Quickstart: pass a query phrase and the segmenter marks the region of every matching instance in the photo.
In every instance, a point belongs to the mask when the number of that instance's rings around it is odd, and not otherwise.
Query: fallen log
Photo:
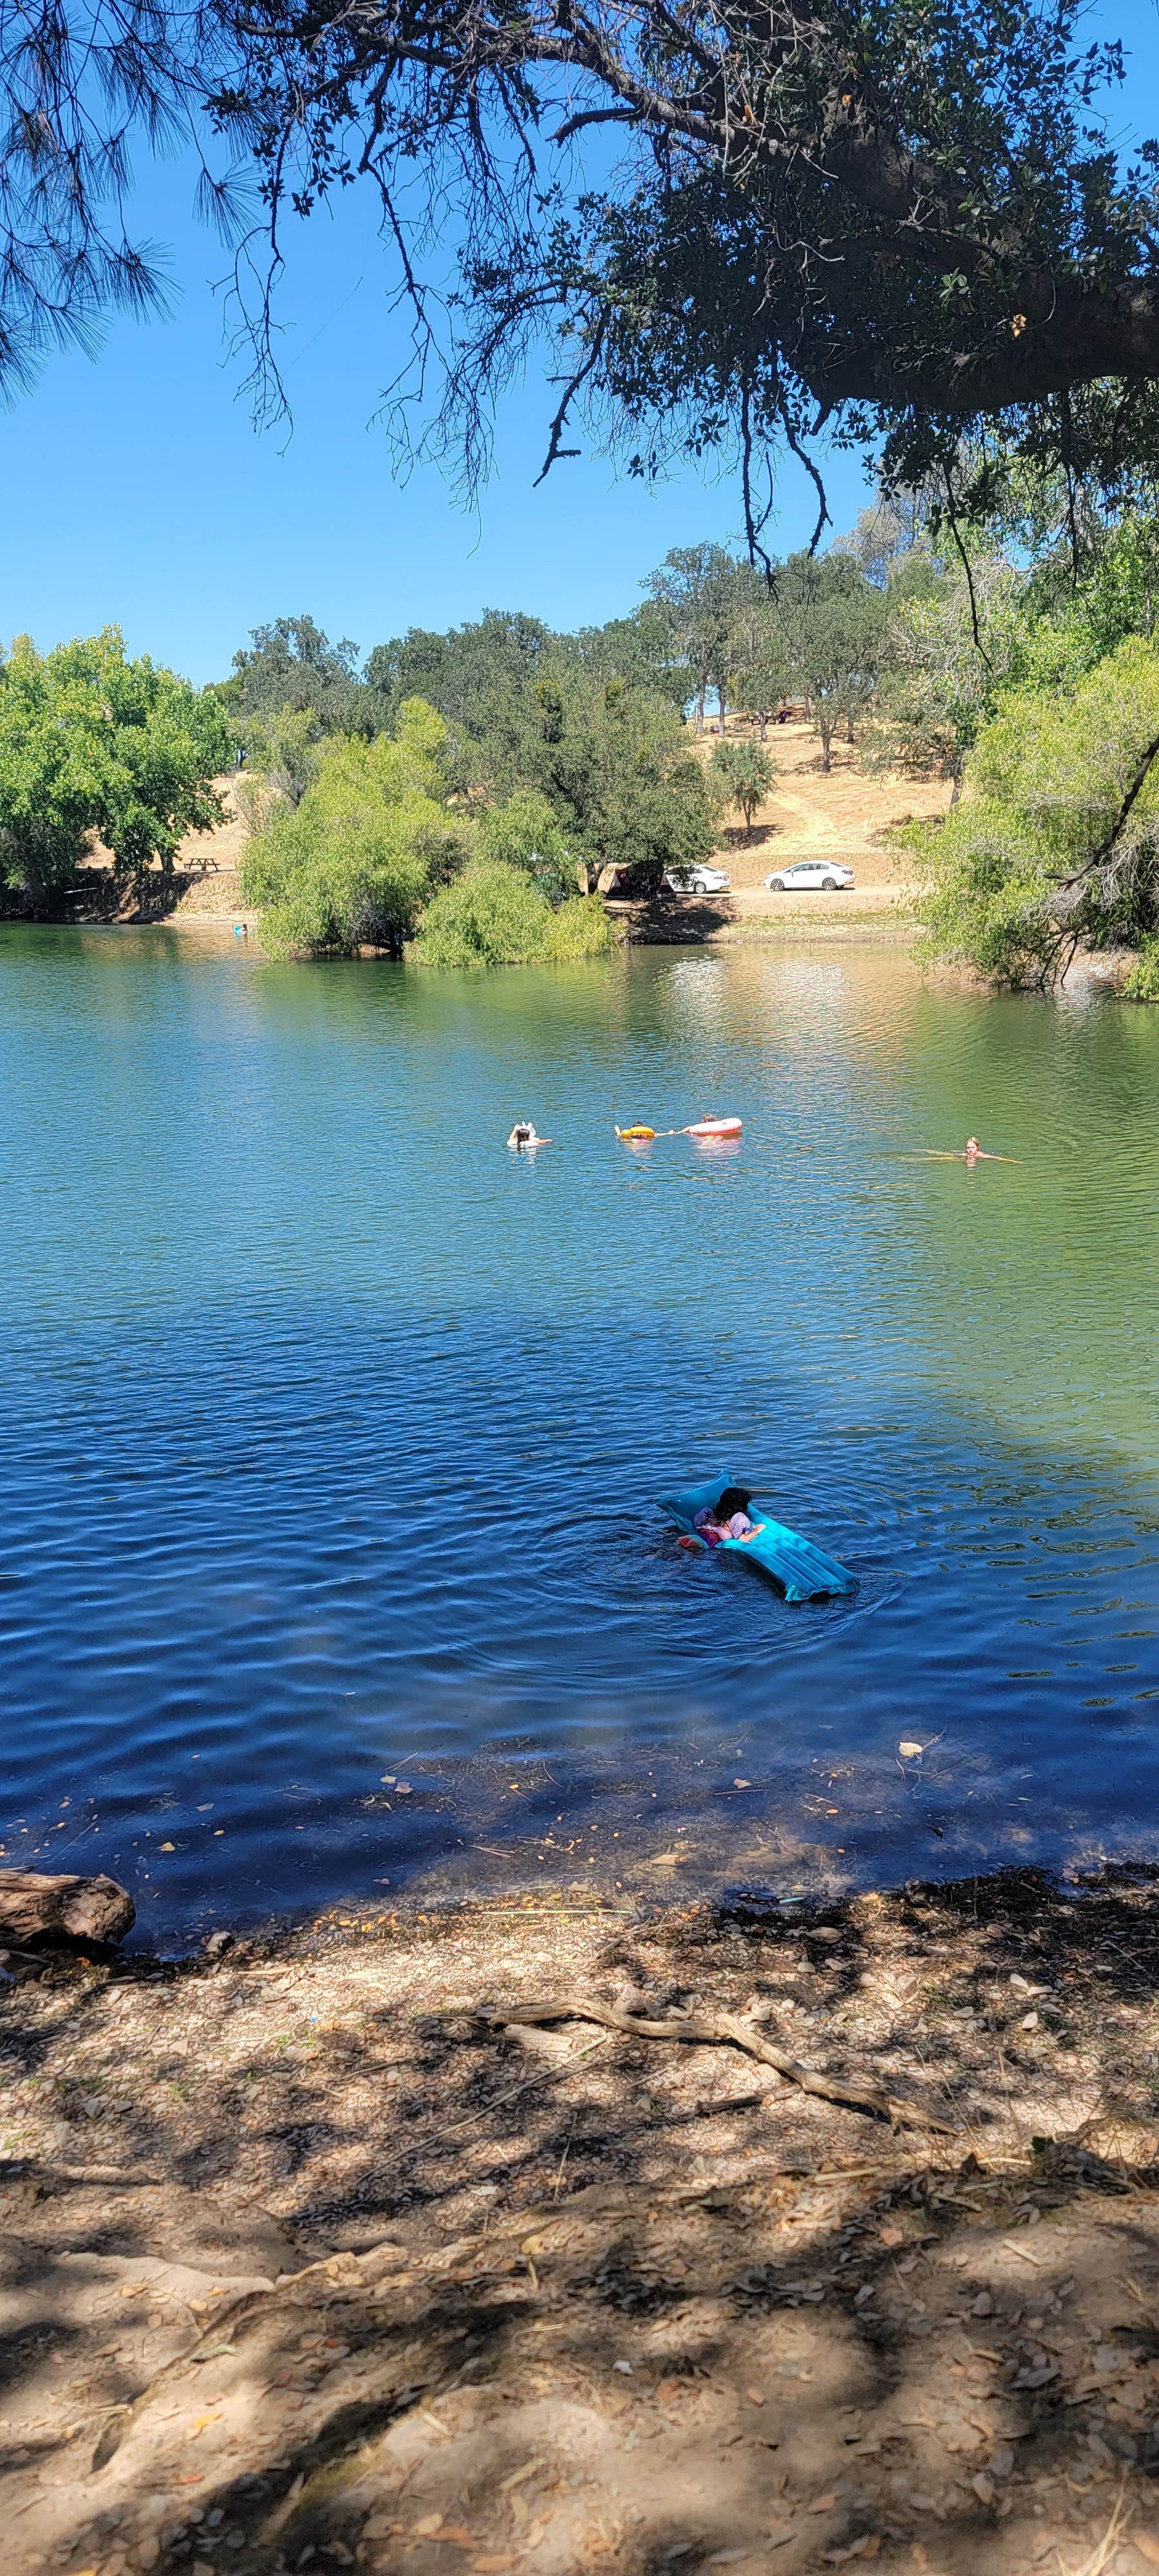
[[[127,1890],[107,1876],[54,1875],[23,1870],[1,1870],[0,1875],[0,1942],[23,1948],[82,1942],[114,1943],[122,1939],[135,1923],[135,1905]]]

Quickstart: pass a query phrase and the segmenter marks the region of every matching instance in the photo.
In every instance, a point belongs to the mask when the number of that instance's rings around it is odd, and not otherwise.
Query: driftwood
[[[954,2125],[906,2099],[892,2096],[872,2085],[821,2075],[806,2067],[761,2035],[752,2025],[724,2011],[708,2019],[673,2017],[653,2021],[588,1998],[573,1996],[550,2002],[488,2008],[485,2018],[499,2024],[536,2026],[568,2018],[593,2021],[637,2039],[706,2044],[731,2043],[811,2095],[900,2123],[947,2135],[955,2134]]]
[[[135,1906],[127,1890],[107,1876],[53,1875],[20,1870],[1,1870],[0,1875],[0,1941],[22,1947],[81,1941],[113,1943],[122,1939],[135,1923]]]

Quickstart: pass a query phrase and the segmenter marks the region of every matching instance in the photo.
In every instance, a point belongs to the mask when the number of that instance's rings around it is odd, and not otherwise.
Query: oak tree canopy
[[[752,540],[758,540],[767,459],[782,442],[811,458],[819,434],[885,445],[886,473],[908,482],[971,472],[961,505],[984,504],[995,455],[1015,451],[1114,498],[1150,481],[1159,449],[1156,145],[1123,156],[1103,122],[1123,69],[1118,46],[1084,46],[1077,0],[1037,8],[992,0],[823,0],[813,9],[776,0],[277,0],[0,0],[0,69],[7,127],[0,167],[0,380],[18,385],[52,337],[90,334],[110,304],[144,305],[159,292],[148,248],[132,241],[126,218],[131,147],[192,141],[203,163],[203,205],[233,237],[261,403],[279,398],[271,298],[298,219],[352,184],[376,191],[398,291],[409,307],[411,365],[394,383],[397,408],[472,481],[485,470],[492,405],[511,374],[531,359],[553,379],[545,415],[545,466],[574,450],[578,427],[609,438],[632,469],[649,474],[680,448],[740,455]]]

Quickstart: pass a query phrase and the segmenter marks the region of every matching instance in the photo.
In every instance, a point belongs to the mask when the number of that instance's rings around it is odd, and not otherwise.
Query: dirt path
[[[766,874],[797,859],[822,855],[840,859],[855,869],[858,897],[888,886],[896,896],[905,879],[905,857],[890,837],[895,826],[905,818],[938,815],[945,810],[951,789],[941,781],[913,781],[891,774],[872,776],[863,771],[856,746],[833,744],[831,773],[822,772],[820,743],[810,726],[770,727],[767,749],[778,773],[772,795],[755,816],[751,837],[740,825],[727,828],[717,856],[728,867],[734,889],[755,891]]]
[[[1134,2576],[1159,2563],[1159,2155],[1154,2076],[1159,1904],[1149,1882],[1057,1891],[1031,1874],[799,1913],[566,1914],[547,1900],[360,1924],[347,1917],[211,1964],[69,1968],[4,1991],[5,2116],[0,2218],[5,2374],[0,2459],[6,2574],[326,2570],[696,2576],[710,2566],[794,2576],[864,2561],[893,2576]],[[575,2020],[538,2032],[508,2019],[521,2000],[578,1990],[672,2022],[682,2012],[747,2014],[814,2069],[871,2080],[954,2124],[937,2138],[813,2098],[729,2046],[652,2042]]]
[[[807,798],[781,789],[756,819],[758,824],[763,820],[769,821],[792,847],[794,856],[801,857],[822,850],[836,854],[840,837],[836,823],[831,815],[818,810]]]

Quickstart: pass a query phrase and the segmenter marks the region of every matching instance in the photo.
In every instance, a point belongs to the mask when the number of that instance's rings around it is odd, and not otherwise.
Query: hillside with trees
[[[925,950],[1005,983],[1050,983],[1087,947],[1138,951],[1128,990],[1142,996],[1158,983],[1159,870],[1151,826],[1159,729],[1152,705],[1150,640],[1159,606],[1159,527],[1149,507],[1108,514],[1095,490],[1010,468],[992,480],[989,515],[966,546],[935,486],[876,500],[849,534],[820,556],[797,553],[763,573],[715,544],[675,550],[651,578],[637,615],[576,636],[554,635],[532,618],[495,614],[439,637],[417,629],[344,666],[366,709],[418,678],[447,726],[442,756],[451,794],[475,821],[528,789],[551,815],[559,872],[587,890],[626,868],[628,891],[655,896],[665,870],[708,854],[726,831],[734,849],[791,797],[778,771],[779,720],[790,710],[813,729],[820,778],[852,750],[863,777],[911,781],[920,815],[907,831],[912,892],[925,926]],[[321,745],[329,718],[319,695],[305,718],[286,690],[278,722],[306,722]],[[237,667],[247,692],[263,655],[263,629]]]
[[[725,849],[743,887],[813,836],[836,855],[858,808],[858,859],[873,850],[873,826],[908,815],[905,861],[927,951],[1013,985],[1056,981],[1083,949],[1133,951],[1130,992],[1159,992],[1159,518],[1149,505],[1108,513],[1094,489],[1011,469],[992,480],[988,515],[965,546],[934,486],[878,499],[824,554],[793,553],[764,572],[714,543],[672,551],[632,614],[569,635],[521,612],[495,612],[441,633],[415,627],[362,651],[302,613],[257,626],[227,679],[202,690],[126,651],[116,630],[41,654],[23,638],[0,665],[0,872],[8,910],[43,916],[71,909],[100,861],[117,907],[167,908],[183,836],[213,830],[227,785],[248,829],[238,885],[274,951],[305,956],[377,948],[442,962],[593,954],[608,944],[607,890],[655,907],[669,875]]]

